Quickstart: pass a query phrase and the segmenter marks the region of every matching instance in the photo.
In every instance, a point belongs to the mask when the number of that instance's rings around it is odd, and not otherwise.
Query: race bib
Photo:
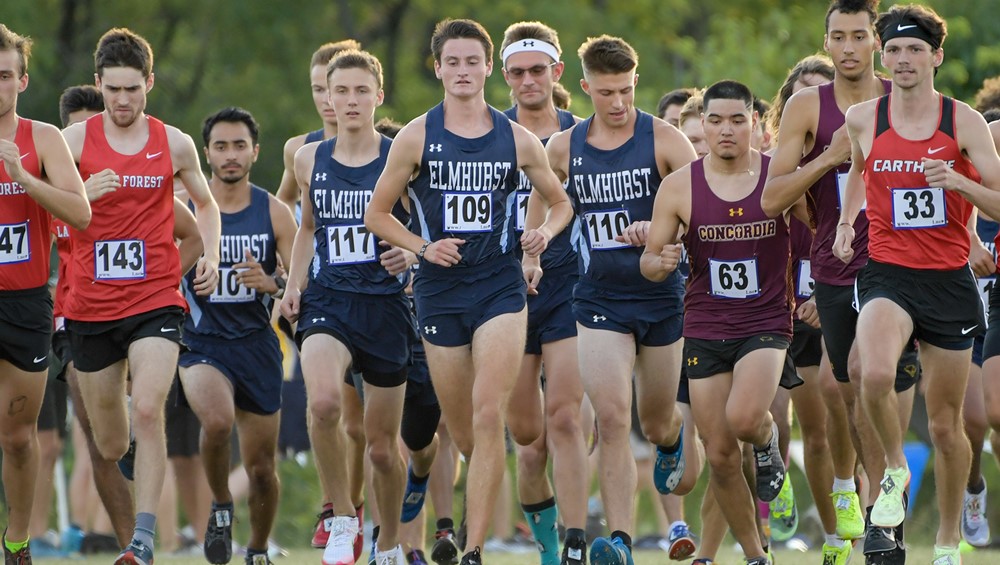
[[[814,289],[815,282],[811,276],[811,261],[808,259],[800,259],[798,262],[796,276],[796,295],[801,298],[806,299],[812,296]]]
[[[936,228],[947,224],[945,195],[943,188],[935,187],[928,187],[924,188],[892,188],[892,211],[893,225],[895,229],[915,229]]]
[[[516,205],[515,228],[518,232],[523,232],[525,229],[527,209],[529,194],[518,192],[516,195]]]
[[[254,301],[256,297],[256,290],[251,288],[246,287],[239,282],[237,276],[246,269],[237,270],[231,267],[220,267],[219,272],[219,281],[215,290],[208,300],[213,303],[241,303]]]
[[[492,231],[492,193],[443,193],[443,203],[444,209],[443,220],[445,232],[487,232]]]
[[[836,179],[838,195],[838,206],[842,209],[845,198],[847,183],[848,173],[836,173]],[[865,211],[867,206],[867,202],[866,198],[863,202],[860,210]]]
[[[758,296],[760,292],[757,269],[757,262],[755,258],[746,260],[728,261],[709,259],[709,265],[711,277],[711,292],[713,296],[724,298],[743,299]]]
[[[375,244],[375,238],[364,225],[353,225],[343,226],[327,226],[328,264],[333,265],[342,265],[374,262],[376,257]]]
[[[30,260],[30,243],[28,235],[28,222],[17,224],[0,225],[0,264],[11,264],[25,262]]]
[[[114,241],[96,241],[94,254],[95,262],[95,280],[137,280],[146,278],[145,248],[143,240],[118,240]]]
[[[629,244],[615,240],[615,237],[622,235],[631,223],[628,210],[621,209],[617,210],[591,212],[585,214],[584,221],[592,250],[608,250],[629,247]]]
[[[977,282],[980,293],[980,297],[983,304],[985,319],[989,320],[989,311],[990,293],[996,284],[996,275],[985,277],[977,278]]]

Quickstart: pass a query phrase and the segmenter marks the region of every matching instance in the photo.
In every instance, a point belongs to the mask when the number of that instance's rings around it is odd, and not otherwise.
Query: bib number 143
[[[145,266],[145,255],[144,240],[119,240],[115,241],[95,241],[95,280],[127,280],[144,279],[146,275]]]

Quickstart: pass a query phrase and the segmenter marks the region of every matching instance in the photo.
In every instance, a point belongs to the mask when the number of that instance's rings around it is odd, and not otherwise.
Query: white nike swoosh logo
[[[904,26],[898,23],[897,27],[897,31],[904,31],[904,30],[917,27],[915,24]]]
[[[33,362],[37,364],[37,363],[41,363],[43,361],[47,358],[47,355],[46,355],[39,358],[39,357],[34,358]]]
[[[162,153],[162,151],[154,154],[147,153],[146,156],[147,159],[152,159],[157,157],[161,155]]]
[[[962,330],[961,331],[962,335],[966,335],[977,328],[978,324],[968,328],[962,328]]]
[[[928,154],[934,154],[946,148],[946,146],[944,146],[934,149],[928,148]]]
[[[29,156],[31,154],[30,152],[20,156],[20,160],[22,160]]]
[[[177,331],[177,329],[175,328],[162,328],[160,329],[161,333],[168,333]]]

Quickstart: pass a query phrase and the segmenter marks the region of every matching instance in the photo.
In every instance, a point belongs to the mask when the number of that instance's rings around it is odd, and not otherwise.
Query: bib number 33
[[[895,229],[911,229],[936,228],[947,224],[946,207],[944,189],[937,187],[928,187],[924,188],[898,188],[892,189],[892,213],[893,225]]]

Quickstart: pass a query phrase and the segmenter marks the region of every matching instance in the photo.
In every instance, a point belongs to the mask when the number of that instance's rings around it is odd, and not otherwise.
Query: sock
[[[835,476],[832,488],[833,491],[839,491],[856,492],[856,486],[853,478],[843,479],[836,477]]]
[[[770,503],[763,502],[758,500],[757,502],[758,512],[759,517],[763,520],[768,520],[770,513]]]
[[[154,537],[156,518],[155,514],[141,512],[136,514],[136,523],[133,535],[133,539],[137,540],[152,550],[154,547]]]
[[[214,501],[212,503],[212,512],[227,510],[232,513],[234,509],[234,503],[231,501],[227,503],[218,503]]]
[[[983,477],[981,475],[978,481],[975,486],[967,487],[966,491],[970,494],[977,495],[981,493],[985,489],[986,485]]]
[[[372,531],[372,547],[376,547],[376,543],[378,539],[380,530],[380,526],[376,525],[374,525]]]
[[[4,544],[7,550],[11,553],[16,553],[21,550],[29,544],[30,537],[21,542],[12,542],[4,537]]]
[[[251,558],[255,555],[262,555],[267,553],[267,549],[254,549],[246,546],[246,557]]]
[[[845,544],[844,540],[840,538],[835,534],[824,534],[824,538],[826,545],[836,548],[841,548]]]
[[[408,477],[411,482],[418,485],[423,484],[427,482],[429,478],[429,474],[425,475],[421,477],[414,474],[412,467],[408,471]]]
[[[657,450],[665,454],[672,454],[677,452],[680,448],[681,443],[682,439],[682,434],[683,433],[679,434],[677,439],[672,445],[668,446],[657,445]]]
[[[632,547],[632,538],[628,534],[620,530],[616,530],[612,532],[610,537],[613,538],[617,537],[617,538],[621,539],[625,546],[631,551]]]
[[[454,524],[452,518],[441,518],[436,521],[436,530],[440,531],[443,530],[454,530]]]
[[[585,530],[577,528],[567,528],[565,535],[565,545],[586,545],[586,535]]]
[[[544,501],[533,504],[522,504],[522,511],[529,525],[539,550],[542,565],[558,565],[560,560],[557,524],[558,515],[554,496]]]

